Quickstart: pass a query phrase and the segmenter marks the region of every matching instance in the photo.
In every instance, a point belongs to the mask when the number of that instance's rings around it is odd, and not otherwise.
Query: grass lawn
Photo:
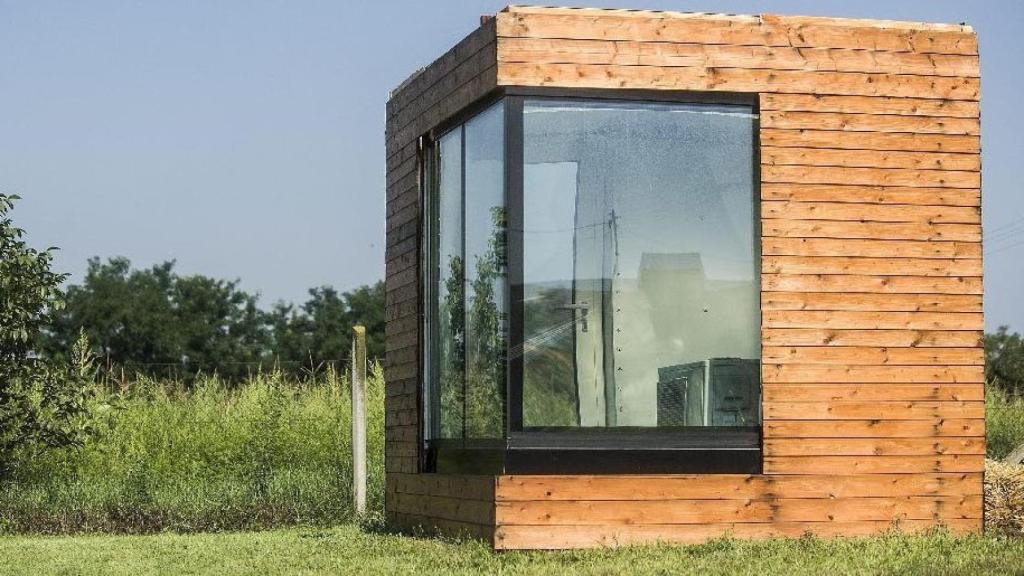
[[[955,538],[940,534],[918,537],[892,535],[868,539],[836,540],[800,539],[753,543],[722,539],[701,546],[679,547],[655,547],[549,553],[494,553],[481,543],[458,543],[389,535],[366,534],[351,526],[328,529],[292,529],[252,533],[164,534],[141,536],[0,536],[0,575],[93,574],[129,575],[162,574],[398,574],[630,574],[749,574],[761,576],[772,574],[1024,574],[1024,541],[986,537]]]

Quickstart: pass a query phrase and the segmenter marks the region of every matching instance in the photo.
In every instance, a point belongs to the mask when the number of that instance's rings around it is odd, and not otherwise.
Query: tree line
[[[134,269],[128,259],[119,257],[106,260],[91,258],[82,283],[67,286],[61,309],[52,311],[49,322],[40,332],[36,346],[40,355],[61,360],[84,333],[102,370],[188,380],[200,373],[214,374],[232,381],[257,371],[277,368],[300,376],[346,362],[351,348],[351,327],[356,324],[366,325],[368,355],[382,358],[384,351],[384,286],[382,281],[345,292],[326,286],[309,289],[307,301],[299,305],[278,302],[267,311],[258,306],[258,297],[241,289],[237,280],[217,279],[201,275],[180,275],[172,260],[143,269]]]

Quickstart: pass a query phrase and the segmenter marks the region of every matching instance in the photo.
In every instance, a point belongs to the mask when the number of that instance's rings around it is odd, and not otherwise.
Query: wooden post
[[[352,426],[353,492],[354,506],[357,514],[365,514],[366,506],[367,475],[366,468],[366,361],[365,328],[356,324],[353,329],[351,388]]]

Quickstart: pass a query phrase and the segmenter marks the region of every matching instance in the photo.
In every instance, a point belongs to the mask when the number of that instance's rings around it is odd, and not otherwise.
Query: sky
[[[265,307],[277,300],[303,301],[307,288],[327,284],[346,290],[384,277],[384,107],[390,90],[477,27],[480,15],[498,12],[506,2],[404,1],[177,1],[173,2],[0,0],[0,191],[22,196],[13,216],[35,247],[60,246],[56,267],[80,282],[88,257],[126,256],[139,268],[174,259],[179,271],[240,280],[243,289],[260,294]],[[982,73],[983,223],[986,231],[985,278],[986,326],[1024,330],[1024,189],[1020,172],[1024,158],[1024,121],[1019,111],[1024,84],[1024,1],[699,1],[587,0],[579,5],[753,14],[770,13],[969,23],[979,34]]]

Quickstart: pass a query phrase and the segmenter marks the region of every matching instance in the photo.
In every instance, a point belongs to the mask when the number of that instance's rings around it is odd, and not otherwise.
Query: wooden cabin
[[[979,532],[983,524],[984,414],[978,45],[969,25],[763,15],[749,16],[621,10],[507,7],[392,92],[387,108],[386,512],[391,526],[481,537],[498,549],[567,548],[654,542],[693,543],[728,534],[741,538],[867,535],[889,530],[919,531],[942,525],[955,534]]]

